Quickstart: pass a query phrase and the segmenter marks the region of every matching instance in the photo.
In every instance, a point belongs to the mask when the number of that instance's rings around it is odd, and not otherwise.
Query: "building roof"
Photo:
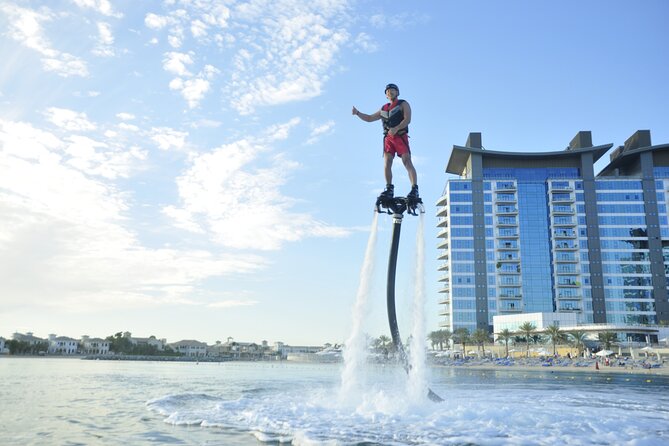
[[[669,150],[669,144],[663,144],[659,145],[634,148],[627,148],[621,147],[612,154],[612,158],[610,162],[598,175],[601,176],[610,175],[614,173],[615,169],[620,167],[629,163],[631,159],[638,157],[642,153],[652,151],[657,151],[657,152]]]
[[[593,152],[593,162],[599,160],[614,144],[602,145],[584,148],[575,148],[566,150],[546,152],[510,152],[486,150],[481,148],[454,145],[446,168],[446,173],[461,175],[464,170],[470,156],[474,153],[483,155],[484,158],[495,158],[508,160],[519,163],[520,168],[524,162],[531,161],[534,165],[531,167],[536,167],[536,162],[545,162],[546,167],[553,167],[551,161],[557,159],[575,158],[579,159],[583,153]]]

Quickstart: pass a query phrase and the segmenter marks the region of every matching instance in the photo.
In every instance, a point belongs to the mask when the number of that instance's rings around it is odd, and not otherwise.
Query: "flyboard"
[[[408,374],[410,368],[407,357],[402,344],[397,322],[395,302],[395,284],[397,260],[403,215],[406,211],[409,215],[417,216],[418,212],[425,213],[421,198],[397,197],[392,198],[379,196],[376,202],[376,212],[381,213],[386,213],[393,216],[393,225],[391,245],[388,268],[387,283],[387,308],[388,318],[392,340],[405,370]],[[444,401],[441,397],[428,388],[428,396],[432,401],[439,402]]]

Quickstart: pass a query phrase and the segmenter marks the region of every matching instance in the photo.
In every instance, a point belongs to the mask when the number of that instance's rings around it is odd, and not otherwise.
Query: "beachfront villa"
[[[110,350],[110,342],[106,340],[99,338],[91,338],[87,335],[83,335],[81,341],[81,347],[82,353],[86,354],[97,355],[102,355],[109,354]]]
[[[54,354],[71,355],[79,353],[79,341],[75,339],[69,337],[63,336],[58,336],[54,334],[49,334],[48,342],[49,340],[48,353],[50,354]]]
[[[483,147],[481,133],[470,133],[465,146],[454,145],[445,172],[457,176],[447,181],[442,197],[438,200],[441,298],[442,327],[453,331],[459,328],[493,330],[495,316],[555,314],[555,318],[569,318],[560,325],[617,331],[620,340],[658,342],[659,326],[669,324],[668,280],[669,262],[669,144],[652,145],[650,130],[639,130],[611,153],[609,163],[595,176],[594,165],[614,144],[593,145],[590,131],[579,131],[565,150],[542,152],[491,151]]]
[[[207,355],[207,345],[206,343],[194,340],[182,340],[177,342],[168,344],[169,347],[176,352],[184,355],[190,357],[203,357]]]

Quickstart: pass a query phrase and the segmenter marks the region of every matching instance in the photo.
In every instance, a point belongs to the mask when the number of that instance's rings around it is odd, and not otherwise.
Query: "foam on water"
[[[335,444],[340,445],[370,443],[376,444],[493,445],[523,444],[528,445],[654,445],[669,444],[669,420],[668,397],[659,395],[657,389],[645,391],[620,384],[556,385],[549,383],[525,382],[512,385],[502,382],[485,382],[480,387],[463,385],[436,388],[438,393],[451,396],[442,404],[405,405],[395,397],[392,374],[380,367],[375,372],[381,385],[362,395],[365,402],[352,411],[350,407],[339,402],[336,396],[337,383],[324,383],[307,393],[303,388],[275,390],[232,399],[219,398],[200,394],[171,395],[147,402],[149,409],[165,416],[165,422],[176,425],[209,427],[248,433],[263,442],[291,443],[296,445]]]

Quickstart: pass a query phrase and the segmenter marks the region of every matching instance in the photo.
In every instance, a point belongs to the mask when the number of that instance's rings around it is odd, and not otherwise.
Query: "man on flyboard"
[[[394,186],[392,182],[392,168],[393,160],[396,154],[400,157],[407,171],[412,186],[407,198],[414,200],[419,198],[418,194],[417,175],[411,159],[408,137],[408,126],[411,120],[411,108],[407,101],[399,99],[399,87],[393,83],[386,85],[385,94],[390,102],[382,106],[380,110],[370,115],[361,112],[354,106],[352,110],[352,114],[367,122],[382,120],[384,135],[384,171],[386,183],[386,188],[381,194],[379,198],[394,198]]]

